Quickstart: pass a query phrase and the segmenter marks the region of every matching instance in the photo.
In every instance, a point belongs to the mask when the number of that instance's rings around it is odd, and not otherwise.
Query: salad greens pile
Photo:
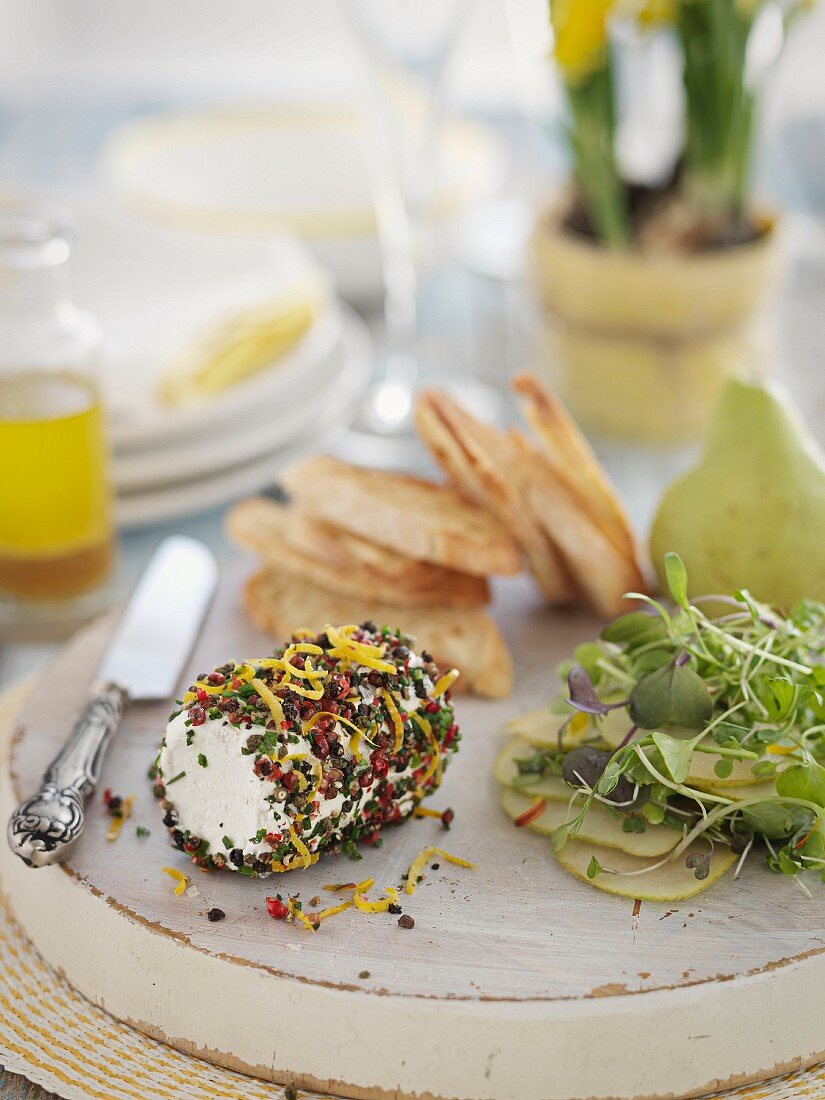
[[[665,567],[674,608],[641,594],[630,594],[647,606],[620,616],[603,630],[598,640],[581,645],[559,669],[570,690],[550,708],[561,716],[556,744],[540,748],[517,761],[520,779],[559,775],[580,794],[572,802],[571,817],[551,833],[556,852],[575,839],[591,807],[598,802],[614,815],[617,829],[631,834],[663,823],[681,831],[682,838],[671,852],[644,869],[651,872],[679,856],[698,879],[706,878],[713,851],[724,845],[737,856],[735,876],[754,849],[764,849],[770,869],[791,877],[803,892],[811,894],[800,873],[815,872],[825,880],[825,605],[805,600],[784,615],[754,599],[746,590],[689,600],[685,566],[676,554],[668,554]],[[587,878],[616,873],[593,857],[587,868]]]

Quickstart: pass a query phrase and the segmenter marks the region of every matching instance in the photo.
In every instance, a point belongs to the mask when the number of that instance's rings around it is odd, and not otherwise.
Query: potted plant
[[[750,175],[759,92],[748,50],[756,26],[768,8],[786,27],[806,2],[789,0],[781,9],[771,0],[646,0],[629,10],[627,0],[550,0],[555,59],[565,92],[573,178],[569,192],[542,212],[533,238],[532,267],[547,319],[545,336],[558,387],[584,425],[602,435],[665,442],[692,439],[702,430],[721,382],[747,365],[750,370],[770,357],[764,335],[764,304],[777,264],[775,217],[755,206],[750,197]],[[669,33],[678,42],[684,92],[683,147],[672,173],[656,187],[639,187],[621,176],[616,154],[616,40],[612,30],[620,19],[642,25],[646,33]]]

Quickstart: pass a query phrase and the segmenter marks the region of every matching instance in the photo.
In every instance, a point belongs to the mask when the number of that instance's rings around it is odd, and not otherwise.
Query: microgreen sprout
[[[770,870],[796,878],[803,871],[817,872],[825,882],[825,606],[806,599],[786,614],[765,605],[747,591],[689,599],[688,576],[680,557],[669,553],[665,566],[673,607],[637,594],[629,594],[646,605],[611,622],[596,641],[578,647],[573,661],[563,662],[558,671],[568,682],[567,706],[591,717],[597,730],[612,711],[627,710],[627,735],[562,752],[540,751],[518,765],[524,774],[559,774],[578,791],[569,821],[554,832],[552,842],[556,850],[576,836],[593,801],[608,806],[625,832],[664,821],[682,830],[682,837],[666,857],[634,872],[616,872],[593,861],[587,874],[642,874],[681,858],[699,879],[707,878],[714,845],[726,845],[739,857],[734,878],[756,846],[764,849]],[[709,842],[707,852],[694,848],[699,839]],[[631,813],[636,824],[623,828]]]

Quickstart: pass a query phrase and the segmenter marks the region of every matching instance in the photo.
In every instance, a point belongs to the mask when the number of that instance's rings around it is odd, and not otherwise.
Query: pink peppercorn
[[[288,908],[286,904],[277,897],[266,897],[265,901],[268,914],[271,918],[281,920],[285,919],[288,914]]]

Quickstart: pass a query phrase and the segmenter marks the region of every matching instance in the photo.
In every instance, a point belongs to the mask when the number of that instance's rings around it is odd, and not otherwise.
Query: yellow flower
[[[678,0],[644,0],[638,11],[638,19],[645,26],[653,26],[663,23],[672,23],[675,19]]]
[[[550,13],[555,37],[554,56],[568,82],[579,82],[598,70],[604,64],[607,36],[607,19],[617,0],[550,0]]]

